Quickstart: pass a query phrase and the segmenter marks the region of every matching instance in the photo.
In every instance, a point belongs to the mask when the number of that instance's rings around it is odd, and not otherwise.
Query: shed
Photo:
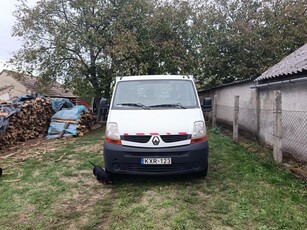
[[[222,123],[232,124],[233,120],[234,104],[234,96],[238,94],[240,98],[239,105],[239,128],[249,132],[269,146],[273,146],[274,142],[274,132],[273,128],[274,124],[273,116],[274,112],[274,90],[280,90],[282,97],[281,103],[282,123],[281,133],[282,143],[282,151],[291,155],[298,160],[303,162],[307,162],[307,151],[306,153],[307,143],[306,139],[307,133],[307,43],[261,74],[260,76],[253,80],[248,79],[242,82],[237,82],[208,89],[199,92],[200,96],[216,95],[217,112],[216,119]]]

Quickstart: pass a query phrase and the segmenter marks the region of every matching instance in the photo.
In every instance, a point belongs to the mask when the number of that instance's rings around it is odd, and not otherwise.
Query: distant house
[[[14,86],[10,85],[4,85],[6,86],[1,86],[0,89],[0,103],[1,101],[2,100],[9,100],[10,98],[10,90],[14,88]]]
[[[73,98],[77,97],[69,91],[63,88],[63,86],[58,83],[54,83],[50,86],[45,86],[41,84],[37,78],[29,75],[19,74],[15,72],[7,70],[3,70],[0,74],[0,100],[8,100],[15,97],[29,95],[33,93],[38,93],[46,96],[55,97],[60,97]]]

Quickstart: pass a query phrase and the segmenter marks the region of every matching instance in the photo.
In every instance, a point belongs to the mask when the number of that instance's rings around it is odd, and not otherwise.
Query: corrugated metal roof
[[[278,78],[282,76],[298,74],[307,71],[307,43],[289,55],[284,58],[278,63],[270,68],[266,71],[259,77],[255,79],[256,83],[258,81],[265,80],[274,79]]]

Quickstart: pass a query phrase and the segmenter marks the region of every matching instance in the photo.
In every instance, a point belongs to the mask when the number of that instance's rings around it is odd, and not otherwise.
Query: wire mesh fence
[[[229,124],[231,124],[233,121],[233,114],[234,108],[231,106],[221,105],[217,105],[217,119],[219,122],[223,122]]]
[[[282,117],[281,133],[282,143],[282,150],[283,154],[289,154],[298,161],[303,162],[307,162],[307,111],[292,111],[285,110],[281,111]],[[274,130],[274,125],[276,125],[274,121],[274,113],[273,109],[264,109],[258,110],[254,108],[239,107],[239,130],[243,130],[258,137],[259,140],[266,145],[273,148],[275,143]],[[234,110],[234,106],[218,105],[217,106],[216,116],[217,121],[223,124],[231,125],[233,124]],[[211,116],[207,116],[209,119],[215,113],[210,113]]]
[[[307,111],[292,111],[282,110],[282,136],[283,152],[288,153],[297,159],[301,161],[307,161]]]
[[[245,108],[239,107],[239,122],[240,130],[244,130],[249,132],[250,133],[256,133],[257,131],[257,110],[253,108]]]
[[[268,145],[271,147],[273,147],[274,143],[274,128],[273,130],[274,125],[273,114],[273,110],[267,109],[263,109],[259,111],[259,127],[258,134],[261,141],[267,145]]]

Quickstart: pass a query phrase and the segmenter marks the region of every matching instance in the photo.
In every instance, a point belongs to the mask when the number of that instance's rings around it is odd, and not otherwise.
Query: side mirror
[[[101,98],[99,102],[99,107],[105,107],[109,105],[107,99],[103,98]]]
[[[107,120],[109,109],[110,106],[107,100],[108,99],[102,98],[101,98],[99,102],[99,103],[98,121],[106,122]]]
[[[210,112],[212,109],[212,101],[211,97],[205,97],[203,100],[202,108],[204,112]]]

